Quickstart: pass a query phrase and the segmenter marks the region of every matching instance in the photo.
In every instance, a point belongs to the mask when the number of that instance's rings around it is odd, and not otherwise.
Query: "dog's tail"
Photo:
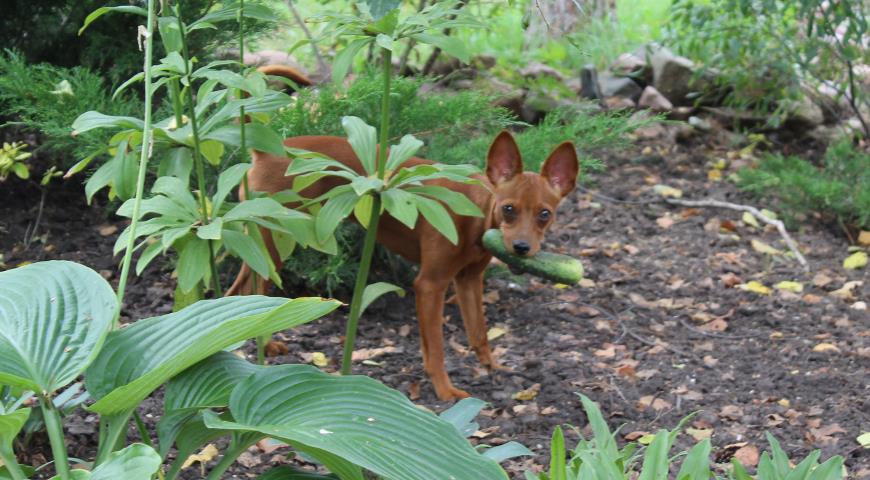
[[[312,86],[314,83],[308,76],[291,66],[285,65],[272,64],[259,67],[257,70],[267,75],[282,77],[288,79],[299,88],[302,88]]]

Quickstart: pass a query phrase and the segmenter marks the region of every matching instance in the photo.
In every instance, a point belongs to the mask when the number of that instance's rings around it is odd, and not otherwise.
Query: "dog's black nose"
[[[527,242],[523,241],[513,241],[513,248],[516,254],[521,255],[526,255],[530,250],[530,246]]]

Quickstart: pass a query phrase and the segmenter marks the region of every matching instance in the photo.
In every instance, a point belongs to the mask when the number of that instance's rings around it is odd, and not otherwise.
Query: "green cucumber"
[[[571,285],[578,283],[583,277],[584,270],[581,262],[573,257],[549,252],[541,252],[529,257],[516,255],[505,247],[502,231],[495,229],[487,230],[482,238],[484,247],[500,260],[504,262],[514,269],[556,282]]]

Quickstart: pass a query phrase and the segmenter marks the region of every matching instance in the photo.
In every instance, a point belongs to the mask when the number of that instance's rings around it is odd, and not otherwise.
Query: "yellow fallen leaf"
[[[830,292],[830,295],[847,300],[850,300],[854,298],[853,291],[856,288],[863,285],[863,281],[849,281],[844,284],[842,288]]]
[[[849,269],[853,270],[865,267],[868,263],[868,256],[867,252],[862,251],[858,251],[847,257],[843,262],[843,266],[845,269]]]
[[[722,180],[722,171],[717,169],[712,169],[707,172],[707,174],[708,180],[717,182]]]
[[[753,239],[751,243],[753,249],[760,253],[774,256],[783,254],[782,252],[759,240]]]
[[[648,434],[644,435],[638,439],[638,443],[642,444],[643,445],[648,445],[652,443],[655,438],[655,434]]]
[[[198,462],[200,463],[204,474],[204,466],[218,455],[219,451],[214,444],[209,444],[197,454],[190,455],[185,461],[182,466],[182,470]]]
[[[822,353],[828,353],[826,352],[835,353],[841,353],[840,349],[835,345],[830,343],[819,343],[812,348],[813,352]]]
[[[797,293],[803,292],[803,287],[802,283],[791,281],[782,281],[774,285],[774,288],[781,290]]]
[[[311,355],[311,361],[315,366],[320,367],[325,367],[329,364],[326,355],[322,352],[313,352]]]
[[[537,397],[540,391],[541,386],[538,382],[529,388],[525,390],[520,391],[516,393],[512,396],[513,399],[523,401],[530,401]]]
[[[761,209],[761,214],[768,218],[772,220],[776,220],[778,217],[776,213],[772,211],[765,209]]]
[[[737,285],[736,288],[739,288],[745,291],[749,291],[755,293],[763,295],[768,295],[772,292],[770,288],[757,281],[753,280],[744,284]]]
[[[499,327],[491,327],[487,333],[487,340],[492,341],[502,336],[507,333],[507,329]]]
[[[859,444],[866,449],[870,449],[870,432],[865,432],[858,436],[856,439]]]
[[[726,160],[722,158],[718,158],[712,165],[713,168],[719,170],[723,170],[726,168],[727,164]]]
[[[682,191],[678,189],[662,184],[658,184],[653,187],[654,192],[664,197],[681,198],[682,196]]]
[[[553,285],[554,288],[562,290],[566,289],[570,286],[569,285],[561,283],[557,283]]]
[[[713,432],[713,429],[703,429],[687,428],[686,433],[693,437],[697,441],[701,441],[710,438]]]
[[[870,231],[866,231],[862,230],[859,234],[857,240],[859,244],[867,246],[870,246]]]
[[[789,400],[787,399],[781,399],[777,401],[778,402],[776,403],[785,408],[789,408],[791,404]]]
[[[759,224],[757,219],[756,218],[752,213],[748,212],[744,212],[742,216],[742,221],[746,224],[756,228],[760,228],[760,224]]]

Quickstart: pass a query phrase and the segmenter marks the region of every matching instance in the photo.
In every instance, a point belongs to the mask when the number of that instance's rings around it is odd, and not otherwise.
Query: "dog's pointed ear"
[[[570,142],[565,142],[556,147],[544,163],[541,170],[541,174],[552,186],[558,190],[563,197],[570,193],[574,189],[579,170],[579,162],[574,145]]]
[[[521,155],[515,140],[511,133],[505,130],[499,133],[491,145],[488,151],[486,173],[490,181],[495,185],[510,180],[523,171],[523,165]]]

